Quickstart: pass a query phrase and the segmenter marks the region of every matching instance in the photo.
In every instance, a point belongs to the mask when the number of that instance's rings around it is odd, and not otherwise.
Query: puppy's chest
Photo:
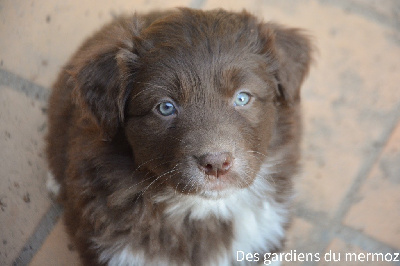
[[[162,227],[160,231],[154,232],[157,236],[152,236],[153,239],[158,238],[161,249],[157,252],[152,251],[151,246],[135,249],[128,245],[120,252],[113,255],[110,261],[110,265],[135,265],[139,264],[166,265],[181,265],[186,261],[188,265],[194,262],[199,265],[231,265],[236,262],[238,252],[251,253],[264,253],[280,245],[284,232],[283,226],[286,221],[285,213],[280,207],[276,207],[265,201],[255,205],[250,205],[240,201],[220,203],[216,206],[207,206],[211,209],[207,210],[205,205],[200,204],[195,206],[204,208],[200,211],[205,217],[190,217],[190,213],[195,213],[199,211],[195,207],[190,209],[185,218],[180,221],[169,215],[170,221],[166,221],[166,225]],[[147,254],[155,254],[149,258]]]

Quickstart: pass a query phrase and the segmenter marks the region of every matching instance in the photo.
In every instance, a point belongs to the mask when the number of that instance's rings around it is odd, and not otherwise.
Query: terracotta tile
[[[103,0],[76,1],[48,0],[31,1],[13,0],[7,0],[1,2],[0,15],[0,34],[8,38],[0,38],[0,53],[1,67],[6,69],[43,86],[50,87],[60,69],[85,38],[117,14],[124,13],[133,13],[137,11],[147,11],[151,9],[170,8],[178,6],[186,6],[191,2],[187,0],[177,0],[169,1],[155,0],[151,1],[143,0],[132,1],[124,0],[109,1]]]
[[[10,265],[34,230],[41,218],[50,206],[44,184],[46,172],[43,149],[43,137],[46,125],[41,103],[27,97],[23,94],[4,86],[0,86],[0,209],[0,265]]]
[[[81,265],[79,259],[78,252],[74,251],[67,234],[62,219],[60,219],[49,236],[48,237],[41,248],[32,260],[30,264],[32,266],[52,266],[56,265],[63,266],[75,266]]]
[[[384,150],[380,158],[358,194],[359,201],[353,205],[344,221],[345,224],[362,231],[376,239],[385,243],[395,248],[400,249],[400,164],[400,122],[393,133]]]

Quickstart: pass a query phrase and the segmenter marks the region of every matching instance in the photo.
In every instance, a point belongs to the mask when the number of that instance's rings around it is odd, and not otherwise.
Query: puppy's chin
[[[217,200],[227,198],[232,195],[233,195],[242,189],[243,188],[235,188],[229,187],[231,188],[217,189],[211,189],[203,190],[197,194],[199,195],[199,196],[206,199],[213,199]]]
[[[225,184],[223,181],[216,181],[211,184],[204,184],[200,186],[198,186],[194,189],[185,189],[183,190],[172,186],[170,187],[176,191],[174,192],[182,195],[187,195],[198,196],[202,198],[209,199],[214,199],[216,200],[225,198],[229,197],[234,194],[243,189],[239,187]]]
[[[198,194],[202,197],[209,199],[219,199],[228,197],[247,186],[242,186],[245,184],[240,184],[240,182],[232,182],[235,181],[231,179],[227,179],[224,177],[220,178],[206,181],[200,190]]]
[[[193,191],[183,191],[184,194],[190,194],[199,196],[206,199],[221,199],[229,197],[253,184],[253,180],[245,180],[237,173],[230,173],[221,177],[217,178],[213,176],[208,176],[203,173],[198,177],[203,182],[199,182]],[[249,175],[246,176],[249,178]]]

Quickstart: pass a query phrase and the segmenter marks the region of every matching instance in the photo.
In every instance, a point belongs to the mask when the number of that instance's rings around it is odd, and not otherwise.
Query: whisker
[[[248,154],[258,160],[259,162],[263,163],[264,161],[259,158],[255,155],[253,154]]]
[[[174,169],[171,170],[166,172],[160,175],[155,179],[147,186],[143,189],[140,195],[143,196],[143,195],[157,180],[166,175],[173,172],[178,171]]]
[[[256,153],[265,157],[267,157],[267,155],[263,153],[257,151],[251,150],[245,152],[252,153]]]
[[[139,192],[136,198],[135,203],[136,203],[139,198],[143,196],[146,191],[156,182],[162,177],[171,173],[179,171],[176,169],[175,168],[181,163],[177,163],[172,169],[161,174],[155,178],[152,182]],[[154,178],[155,176],[153,175],[140,182],[141,183],[147,180]],[[167,180],[168,180],[170,178],[172,177],[168,177]],[[164,183],[166,180],[165,180],[161,183]]]
[[[183,140],[172,136],[167,136],[170,138],[178,140],[178,141],[184,143],[185,144],[187,143]]]
[[[180,180],[175,187],[174,193],[175,197],[177,195],[177,191],[179,184],[180,186]]]
[[[146,161],[138,166],[134,171],[140,170],[139,169],[139,168],[150,162],[155,160],[160,159],[163,157],[161,156],[159,157],[157,157]]]
[[[130,186],[128,189],[131,189],[139,185],[152,178],[152,176],[147,178],[146,178],[135,184]]]
[[[190,189],[191,190],[193,191],[193,189],[196,185],[196,190],[197,192],[199,185],[198,187],[199,181],[198,179],[193,177],[192,175],[189,179],[189,183],[191,184]]]
[[[190,179],[189,177],[189,181],[188,179],[189,182],[186,182],[186,184],[182,190],[182,193],[184,193],[186,189],[186,188],[190,182],[191,177]]]
[[[145,177],[147,176],[152,172],[154,172],[154,170],[163,165],[166,164],[173,162],[175,160],[168,160],[170,161],[166,161],[157,165],[151,169],[148,173],[146,173]]]
[[[154,170],[158,167],[166,163],[173,162],[171,161],[167,161],[169,162],[165,162],[158,165],[144,175],[145,178],[143,179],[137,183],[133,185],[132,185],[128,188],[129,190],[132,189],[137,186],[155,177],[153,176],[155,175],[150,176],[148,175],[152,173],[150,172]],[[150,161],[161,158],[163,157],[156,157],[158,158],[154,158],[142,164],[137,168],[133,171],[137,171],[137,169]],[[134,174],[136,173],[132,173],[132,176],[136,175]]]
[[[178,174],[182,173],[181,172],[181,171],[175,169],[177,166],[183,164],[181,163],[177,163],[173,168],[171,171],[174,170],[175,173],[174,174],[169,176],[157,185],[158,188],[160,185],[165,183],[165,182]]]
[[[244,172],[247,174],[255,174],[256,176],[256,178],[261,178],[265,180],[268,184],[272,185],[269,179],[271,179],[274,185],[276,185],[275,180],[271,178],[268,178],[270,175],[269,176],[268,174],[266,179],[263,174],[262,176],[259,172],[257,172],[249,167],[247,167],[244,169],[250,172]]]
[[[162,181],[158,183],[158,185],[153,188],[158,188],[159,186],[163,184],[170,179],[175,176],[175,175],[180,173],[179,171],[175,171],[175,173],[171,175],[170,175],[166,178],[162,180]]]

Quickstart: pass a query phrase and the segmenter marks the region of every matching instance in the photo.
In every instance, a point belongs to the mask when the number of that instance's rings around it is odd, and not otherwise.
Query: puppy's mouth
[[[219,152],[215,153],[209,153],[199,156],[189,155],[181,157],[179,161],[163,158],[160,162],[152,161],[155,166],[147,168],[150,173],[146,176],[152,178],[144,178],[148,183],[145,190],[148,191],[155,189],[161,191],[168,187],[168,189],[173,189],[175,193],[187,195],[197,195],[205,198],[216,199],[227,197],[251,185],[256,177],[259,167],[258,163],[247,158],[238,157],[229,152]],[[162,162],[170,162],[167,164]]]
[[[197,194],[202,197],[210,199],[219,199],[227,197],[243,188],[228,181],[217,179],[219,180],[207,181],[206,181],[204,185],[196,194]]]
[[[242,180],[241,176],[233,171],[217,177],[213,176],[192,168],[183,171],[182,176],[175,180],[171,180],[170,187],[174,188],[175,191],[181,194],[195,194],[209,198],[219,198],[230,194],[235,191],[248,186],[252,182]]]
[[[207,182],[205,186],[205,190],[214,191],[216,191],[217,192],[226,190],[232,187],[232,185],[228,184],[228,182],[223,180],[217,179],[219,180],[211,181]]]
[[[253,167],[250,166],[248,161],[239,158],[235,158],[230,152],[223,152],[221,153],[210,153],[200,156],[193,156],[189,160],[187,157],[187,162],[181,172],[182,174],[182,179],[176,181],[178,182],[175,187],[175,191],[185,194],[195,194],[207,198],[222,198],[230,195],[235,192],[247,187],[251,185],[255,178],[255,171],[248,170]]]

